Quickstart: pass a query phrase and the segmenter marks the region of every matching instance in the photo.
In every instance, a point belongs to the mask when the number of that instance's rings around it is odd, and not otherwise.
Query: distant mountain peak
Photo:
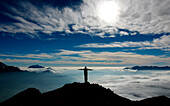
[[[27,68],[46,68],[42,66],[37,64],[38,65],[32,65]]]
[[[139,70],[170,70],[170,66],[134,66],[132,67],[127,67],[123,69],[126,69]]]

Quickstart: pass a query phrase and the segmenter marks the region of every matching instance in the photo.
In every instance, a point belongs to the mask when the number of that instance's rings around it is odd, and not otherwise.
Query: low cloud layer
[[[103,76],[98,79],[97,83],[99,83],[104,86],[111,89],[112,90],[116,93],[124,97],[126,97],[133,100],[139,100],[152,97],[165,95],[166,96],[170,97],[170,87],[168,83],[170,82],[169,78],[168,80],[170,73],[170,71],[158,71],[154,70],[150,71],[143,70],[145,71],[139,70],[141,71],[131,72],[121,71],[114,69],[114,71],[112,71],[112,75],[108,74],[108,76],[105,72],[105,76],[103,73]],[[96,84],[96,81],[95,82]]]
[[[102,3],[110,1],[110,0],[82,0],[84,1],[73,8],[68,6],[63,7],[62,9],[56,6],[48,5],[44,3],[41,9],[32,3],[30,2],[17,2],[17,5],[5,4],[4,2],[3,7],[9,11],[1,11],[1,13],[12,19],[17,21],[6,22],[0,24],[0,32],[6,32],[14,34],[19,33],[24,33],[23,37],[24,36],[35,37],[43,37],[39,33],[41,32],[51,36],[55,32],[64,32],[64,34],[77,33],[90,34],[96,36],[104,37],[109,35],[109,36],[113,37],[113,35],[119,33],[117,28],[127,29],[131,31],[137,31],[141,33],[164,33],[169,32],[170,26],[170,0],[145,0],[147,1],[141,0],[112,0],[118,7],[118,15],[115,21],[110,23],[101,20],[98,14],[99,7]]]

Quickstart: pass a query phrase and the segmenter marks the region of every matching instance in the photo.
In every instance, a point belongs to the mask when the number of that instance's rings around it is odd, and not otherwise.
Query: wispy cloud
[[[139,0],[111,0],[117,4],[119,8],[119,15],[117,19],[113,24],[107,23],[101,20],[98,15],[98,11],[99,5],[110,0],[83,0],[83,3],[76,9],[69,7],[64,7],[63,9],[59,9],[50,5],[45,5],[41,9],[29,2],[18,2],[19,7],[15,6],[8,5],[4,6],[9,9],[10,13],[4,12],[2,10],[2,13],[8,16],[17,21],[18,22],[13,22],[2,24],[0,26],[0,31],[4,32],[13,33],[24,33],[28,36],[33,37],[40,37],[43,35],[39,35],[38,32],[42,32],[46,34],[50,35],[54,32],[76,33],[87,33],[92,35],[104,37],[106,34],[110,34],[112,38],[115,33],[119,33],[117,28],[128,29],[132,31],[138,31],[141,33],[156,33],[169,32],[170,26],[170,14],[169,9],[170,1],[168,0],[164,1],[160,0],[145,0],[147,1]],[[129,35],[124,32],[119,32],[122,34]]]
[[[170,35],[163,35],[165,36],[161,36],[160,38],[155,39],[152,41],[136,42],[129,41],[121,42],[115,42],[107,44],[105,43],[95,43],[85,44],[77,46],[75,47],[90,48],[113,48],[117,47],[121,48],[132,47],[137,47],[139,49],[159,49],[167,51],[170,49]]]
[[[5,54],[0,54],[0,56],[6,57],[10,57],[23,58],[31,58],[42,59],[49,58],[53,58],[53,56],[45,53],[41,53],[39,54],[31,54],[21,55],[17,54],[13,55]]]
[[[28,62],[37,63],[56,64],[67,64],[88,65],[86,64],[95,65],[119,65],[123,66],[130,65],[152,65],[156,63],[159,63],[170,64],[170,58],[168,57],[161,56],[147,55],[143,55],[135,53],[129,52],[101,52],[83,51],[77,51],[65,50],[61,50],[57,53],[53,53],[47,54],[42,53],[40,54],[29,54],[18,56],[20,55],[5,55],[1,54],[0,56],[6,57],[6,59],[1,59],[1,61],[10,62],[15,62],[19,63],[23,62],[28,63]],[[16,59],[13,59],[14,58]]]

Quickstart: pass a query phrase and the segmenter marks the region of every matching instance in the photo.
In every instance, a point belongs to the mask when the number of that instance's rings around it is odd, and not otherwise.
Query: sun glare
[[[116,21],[117,17],[118,19],[119,12],[119,8],[117,4],[115,2],[111,1],[106,1],[108,2],[101,3],[98,8],[98,14],[99,18],[103,20],[108,23],[112,23],[112,22]]]

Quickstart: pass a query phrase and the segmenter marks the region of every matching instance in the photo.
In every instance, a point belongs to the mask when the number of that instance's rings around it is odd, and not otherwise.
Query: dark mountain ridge
[[[101,105],[106,106],[104,105],[115,106],[170,106],[170,98],[168,98],[164,96],[155,97],[138,101],[132,101],[128,99],[122,97],[116,94],[112,91],[109,89],[107,89],[97,84],[83,83],[74,83],[70,84],[67,84],[60,88],[55,90],[44,93],[40,93],[40,91],[34,88],[30,88],[17,94],[11,98],[1,103],[0,106],[25,106],[50,106],[69,106],[78,105],[82,106],[87,105]]]
[[[27,68],[46,68],[42,66],[41,66],[37,64],[38,65],[32,65]]]
[[[138,70],[170,70],[170,67],[168,66],[161,66],[163,67],[157,66],[134,66],[132,67],[127,67],[123,69],[127,69]]]
[[[8,66],[1,62],[0,63],[0,72],[23,72],[23,70],[21,70],[17,67],[13,66]]]

